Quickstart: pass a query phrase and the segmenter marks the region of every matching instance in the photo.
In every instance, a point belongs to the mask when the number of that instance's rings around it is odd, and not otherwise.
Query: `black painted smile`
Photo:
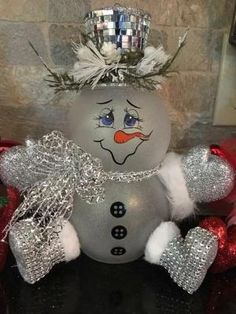
[[[116,160],[114,155],[112,151],[109,149],[103,146],[103,143],[104,139],[100,139],[102,140],[94,140],[94,142],[99,143],[100,143],[100,147],[104,150],[109,152],[110,153],[112,158],[115,163],[119,165],[123,165],[130,156],[134,155],[137,151],[139,147],[142,143],[146,141],[147,140],[140,139],[141,141],[136,147],[134,151],[126,156],[123,161],[124,162],[119,162]]]

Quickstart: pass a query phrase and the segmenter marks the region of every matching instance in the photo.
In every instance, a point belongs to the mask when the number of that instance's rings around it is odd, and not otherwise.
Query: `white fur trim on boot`
[[[181,162],[182,164],[182,156],[178,154],[172,152],[167,154],[167,156],[163,162],[159,172],[158,176],[163,184],[166,188],[167,192],[167,197],[169,201],[171,208],[171,219],[176,220],[181,220],[194,213],[195,206],[194,202],[190,197],[187,188],[186,183],[182,169]]]
[[[59,234],[59,238],[63,247],[65,255],[65,261],[68,262],[72,260],[77,258],[80,254],[80,245],[78,237],[76,232],[74,228],[70,222],[68,220],[63,227],[62,231]]]
[[[169,221],[170,222],[162,222],[153,232],[150,236],[146,245],[145,252],[145,260],[151,263],[155,264],[159,264],[162,255],[164,251],[167,247],[170,241],[171,241],[180,234],[180,231],[177,225],[173,222]]]

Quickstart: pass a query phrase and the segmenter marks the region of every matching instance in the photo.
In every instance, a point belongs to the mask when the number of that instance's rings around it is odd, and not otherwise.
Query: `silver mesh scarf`
[[[74,192],[76,193],[84,200],[89,203],[95,203],[103,201],[105,192],[103,185],[105,181],[128,182],[135,182],[150,178],[158,173],[159,167],[149,170],[137,172],[118,173],[108,172],[104,171],[100,160],[83,151],[81,148],[70,140],[66,139],[61,132],[54,131],[49,134],[44,136],[37,142],[28,141],[26,147],[16,147],[1,156],[0,163],[0,171],[2,181],[17,188],[26,192],[25,199],[17,209],[11,221],[6,230],[6,234],[20,219],[31,218],[36,227],[42,234],[46,232],[48,237],[53,231],[54,222],[59,218],[64,221],[69,219],[72,213]]]

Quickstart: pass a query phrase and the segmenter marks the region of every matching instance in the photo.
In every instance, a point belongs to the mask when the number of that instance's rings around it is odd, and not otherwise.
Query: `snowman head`
[[[147,170],[156,167],[163,159],[169,146],[170,138],[170,122],[162,100],[156,94],[135,89],[130,87],[112,86],[99,86],[93,90],[89,89],[82,90],[80,94],[74,93],[72,97],[72,105],[69,114],[69,121],[71,138],[87,152],[99,158],[103,161],[103,166],[106,171],[136,171]]]
[[[177,50],[173,56],[166,53],[162,45],[155,47],[147,46],[148,37],[150,26],[150,15],[142,10],[115,5],[114,7],[91,11],[85,17],[85,28],[84,41],[73,45],[77,60],[71,70],[62,74],[54,72],[46,66],[50,73],[50,86],[54,87],[56,91],[69,90],[72,94],[72,105],[69,116],[69,124],[71,128],[71,138],[86,151],[102,159],[105,171],[139,171],[151,169],[159,165],[166,153],[170,140],[170,122],[162,101],[154,92],[170,73],[169,68],[185,42],[186,34],[179,38]]]

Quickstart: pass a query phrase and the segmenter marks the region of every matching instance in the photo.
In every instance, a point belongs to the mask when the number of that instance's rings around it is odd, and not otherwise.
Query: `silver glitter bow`
[[[69,219],[72,213],[74,192],[76,193],[84,200],[89,203],[95,203],[103,201],[105,192],[103,185],[106,181],[127,182],[135,182],[152,177],[158,173],[158,167],[146,171],[122,173],[110,172],[104,172],[100,159],[96,158],[85,152],[77,145],[70,140],[66,139],[61,132],[54,131],[49,134],[42,137],[38,142],[26,141],[26,147],[15,147],[1,156],[0,163],[0,167],[1,179],[5,184],[14,186],[20,190],[26,191],[26,196],[23,202],[16,210],[12,219],[6,230],[6,234],[14,225],[18,221],[23,218],[31,218],[34,222],[39,230],[51,230],[55,220],[59,218],[64,221]]]

